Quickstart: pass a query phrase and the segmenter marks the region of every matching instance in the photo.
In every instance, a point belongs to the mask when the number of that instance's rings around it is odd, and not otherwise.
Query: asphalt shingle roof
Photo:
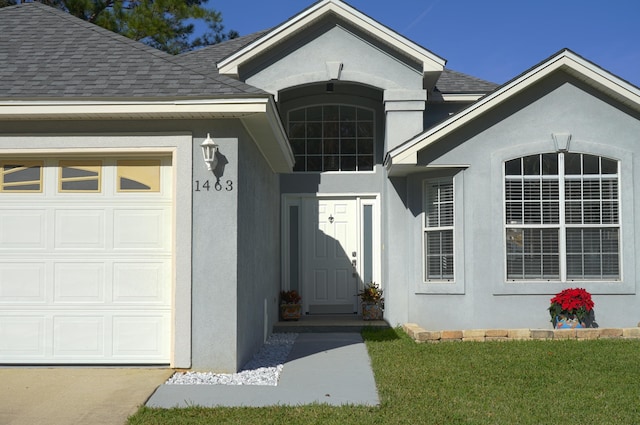
[[[270,29],[258,32],[197,50],[185,53],[177,56],[177,60],[182,64],[191,68],[199,70],[204,73],[217,73],[216,67],[212,65],[217,63],[240,50],[251,43],[262,37],[270,31]],[[493,91],[499,85],[460,72],[448,69],[444,69],[436,85],[437,89],[442,93],[464,93],[483,94]]]
[[[36,2],[0,8],[0,99],[85,98],[161,98],[222,97],[267,94],[261,90],[228,77],[209,73],[205,74],[180,65],[173,56],[86,22],[62,11]]]
[[[447,93],[451,94],[456,93],[479,93],[481,94],[490,92],[497,88],[498,84],[490,82],[459,72],[448,69],[445,69],[442,73],[436,84],[436,89],[442,93]]]
[[[202,69],[207,66],[207,72],[212,72],[217,73],[217,68],[213,65],[221,61],[227,57],[235,53],[251,43],[269,32],[271,30],[264,30],[252,34],[240,37],[217,44],[209,46],[203,48],[178,55],[176,58],[180,63],[193,69]]]

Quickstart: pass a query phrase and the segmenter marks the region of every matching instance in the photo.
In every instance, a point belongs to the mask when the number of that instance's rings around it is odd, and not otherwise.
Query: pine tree
[[[176,54],[237,37],[238,33],[232,30],[225,34],[220,12],[205,8],[207,0],[133,0],[129,1],[119,0],[36,0],[42,3],[65,11],[77,17],[172,54]],[[194,38],[195,22],[205,23],[209,30]],[[0,0],[0,8],[25,1],[26,0]]]

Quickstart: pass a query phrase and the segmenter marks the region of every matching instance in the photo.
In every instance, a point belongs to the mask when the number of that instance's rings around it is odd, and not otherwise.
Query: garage
[[[125,157],[85,154],[58,158],[0,157],[0,364],[169,364],[171,359],[171,338],[173,263],[173,170],[171,157],[138,155]]]

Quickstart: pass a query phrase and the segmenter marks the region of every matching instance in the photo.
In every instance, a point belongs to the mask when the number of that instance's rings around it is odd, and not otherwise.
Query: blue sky
[[[565,47],[635,85],[640,87],[640,0],[384,0],[348,0],[350,5],[448,61],[448,68],[501,84],[520,74]],[[224,28],[237,30],[242,36],[275,26],[313,4],[314,0],[211,0],[209,6],[222,13]]]

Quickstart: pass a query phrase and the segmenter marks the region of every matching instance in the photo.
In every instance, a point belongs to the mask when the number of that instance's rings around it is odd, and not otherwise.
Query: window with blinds
[[[505,162],[505,211],[507,280],[555,280],[562,281],[585,280],[616,280],[620,278],[619,205],[619,181],[618,162],[604,157],[577,153],[545,153],[518,158]]]
[[[429,180],[424,183],[425,216],[424,229],[425,281],[452,281],[454,277],[454,193],[453,178],[441,180]]]

